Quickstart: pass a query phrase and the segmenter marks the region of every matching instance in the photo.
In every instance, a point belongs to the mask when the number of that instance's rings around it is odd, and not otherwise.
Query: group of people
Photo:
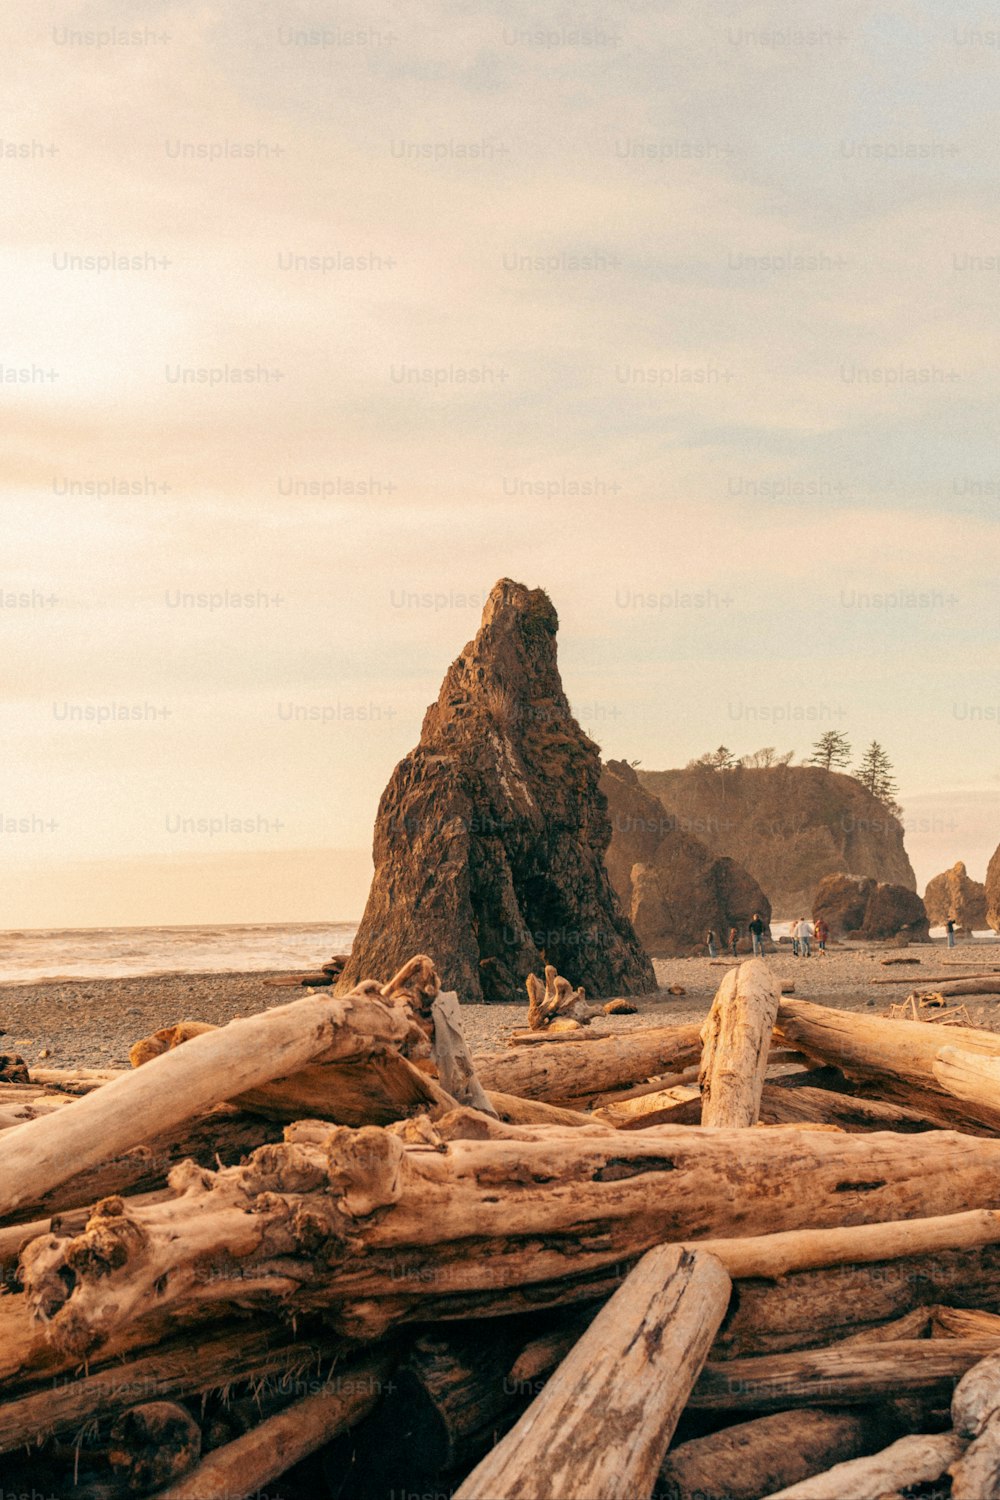
[[[792,949],[794,956],[811,956],[813,938],[817,943],[820,951],[825,952],[829,931],[828,923],[821,917],[814,923],[806,916],[793,921],[791,929]],[[753,956],[761,956],[764,952],[764,940],[768,925],[756,911],[748,924],[748,933],[751,939]],[[728,945],[733,957],[738,957],[739,928],[733,925],[728,932]],[[709,930],[706,939],[709,957],[716,958],[718,939],[714,930]]]

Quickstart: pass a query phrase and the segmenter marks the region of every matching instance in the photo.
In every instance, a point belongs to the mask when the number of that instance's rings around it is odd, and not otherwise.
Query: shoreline
[[[59,1068],[128,1066],[128,1049],[139,1039],[183,1019],[222,1025],[237,1016],[254,1014],[307,995],[308,991],[265,983],[296,971],[282,970],[173,972],[142,976],[3,982],[0,992],[0,1051],[20,1054],[28,1064]],[[932,977],[954,967],[956,971],[1000,968],[1000,945],[988,942],[962,943],[950,951],[940,941],[899,950],[890,945],[834,945],[825,956],[796,959],[784,943],[765,956],[779,981],[795,983],[795,997],[832,1007],[885,1013],[891,1000],[905,999],[909,985],[873,986],[870,980],[897,975],[919,987],[922,973]],[[658,992],[633,998],[638,1014],[594,1021],[594,1028],[609,1035],[648,1025],[683,1024],[704,1019],[731,957],[654,959]],[[497,1006],[463,1005],[463,1028],[473,1053],[504,1048],[510,1031],[525,1024],[525,1004]],[[965,1001],[973,1026],[1000,1031],[1000,997],[967,997]],[[911,966],[888,969],[881,960],[895,956],[919,960]],[[670,984],[680,984],[686,993],[677,997],[666,992]]]

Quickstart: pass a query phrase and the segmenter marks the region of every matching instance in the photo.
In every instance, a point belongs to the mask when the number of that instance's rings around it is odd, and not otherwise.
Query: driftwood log
[[[550,1126],[506,1126],[466,1110],[458,1118],[482,1121],[486,1139],[447,1139],[428,1124],[411,1145],[394,1128],[356,1130],[309,1121],[285,1128],[286,1143],[257,1150],[244,1165],[213,1173],[193,1167],[175,1168],[169,1179],[177,1198],[133,1210],[124,1199],[105,1200],[81,1236],[41,1236],[22,1252],[22,1277],[30,1303],[62,1346],[83,1353],[153,1307],[206,1313],[222,1303],[298,1309],[325,1307],[346,1320],[344,1330],[380,1334],[394,1317],[444,1313],[451,1296],[466,1317],[505,1290],[532,1286],[541,1306],[550,1298],[537,1284],[558,1281],[558,1297],[595,1295],[582,1282],[664,1241],[768,1233],[955,1213],[969,1202],[989,1202],[997,1197],[1000,1142],[935,1131],[922,1138],[919,1154],[907,1138],[884,1133],[861,1137],[783,1127],[742,1132],[667,1127],[628,1134]]]
[[[839,1462],[879,1450],[892,1435],[890,1424],[871,1410],[830,1410],[805,1408],[785,1410],[724,1428],[719,1432],[684,1443],[669,1451],[661,1469],[657,1492],[661,1500],[751,1500],[824,1471]]]
[[[869,1404],[897,1393],[926,1392],[950,1400],[956,1380],[996,1349],[995,1339],[930,1339],[857,1342],[824,1348],[708,1364],[692,1394],[691,1406],[719,1410],[771,1410],[794,1405]]]
[[[970,1120],[1000,1131],[1000,1102],[990,1105],[964,1100],[959,1102],[944,1088],[935,1073],[935,1064],[943,1043],[941,1031],[932,1024],[872,1017],[796,1001],[781,1001],[776,1027],[779,1036],[811,1057],[837,1066],[849,1077],[865,1081],[889,1101],[911,1109],[945,1127],[961,1128]],[[1000,1058],[1000,1035],[965,1026],[948,1029],[948,1046],[985,1057]]]
[[[122,1075],[52,1115],[0,1133],[0,1217],[41,1200],[47,1192],[83,1169],[92,1166],[156,1133],[161,1134],[194,1117],[213,1104],[319,1061],[334,1062],[367,1055],[378,1043],[405,1043],[417,1033],[408,1010],[361,991],[337,999],[306,998],[192,1037],[181,1049],[167,1051],[136,1071]]]
[[[649,1500],[669,1440],[728,1306],[731,1287],[729,1278],[715,1258],[664,1246],[646,1254],[550,1379],[526,1413],[456,1491],[454,1500],[590,1500]]]
[[[969,1370],[958,1383],[953,1396],[951,1410],[954,1429],[959,1436],[969,1441],[969,1447],[951,1466],[953,1500],[980,1500],[1000,1494],[1000,1354],[993,1354]]]
[[[839,1464],[825,1473],[766,1496],[764,1500],[888,1500],[902,1491],[933,1483],[941,1478],[961,1452],[964,1443],[953,1433],[911,1435],[900,1439],[879,1453]]]
[[[385,1353],[376,1353],[329,1376],[319,1389],[266,1420],[243,1436],[207,1455],[191,1473],[161,1492],[159,1500],[241,1500],[262,1493],[262,1488],[359,1420],[380,1400],[393,1362]]]
[[[700,1027],[693,1025],[648,1028],[599,1039],[584,1047],[553,1041],[526,1049],[513,1049],[507,1053],[475,1056],[476,1072],[484,1088],[558,1104],[582,1105],[613,1088],[625,1088],[666,1072],[676,1072],[701,1059]]]
[[[736,1128],[754,1125],[759,1117],[761,1093],[767,1068],[771,1034],[779,1003],[779,988],[763,959],[756,958],[727,973],[720,986],[702,1031],[703,1047],[699,1080],[702,1098],[702,1125]]]

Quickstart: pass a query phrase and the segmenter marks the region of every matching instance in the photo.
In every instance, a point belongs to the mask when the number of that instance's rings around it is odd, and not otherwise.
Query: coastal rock
[[[613,836],[605,860],[614,887],[646,951],[657,958],[704,950],[706,931],[714,929],[722,947],[732,925],[745,935],[748,921],[757,911],[768,925],[772,906],[754,878],[733,859],[715,857],[698,838],[678,827],[677,822],[642,785],[635,769],[623,760],[606,762],[599,785],[607,798]]]
[[[374,878],[352,953],[336,986],[342,994],[361,978],[387,978],[416,950],[433,955],[446,990],[455,990],[464,1002],[525,1002],[525,978],[550,963],[590,997],[655,990],[653,969],[619,904],[603,861],[612,833],[600,785],[600,752],[573,718],[559,675],[556,653],[557,614],[546,593],[503,578],[490,593],[478,634],[453,663],[423,722],[419,745],[397,765],[379,803],[374,838]]]
[[[987,927],[987,910],[986,889],[984,884],[973,880],[968,876],[965,864],[959,860],[952,868],[934,877],[927,885],[924,901],[929,922],[934,926],[943,925],[950,919],[954,920],[959,931],[968,934]]]
[[[860,934],[864,940],[879,941],[902,937],[911,942],[929,942],[929,923],[924,903],[918,895],[905,887],[889,883],[879,883],[869,898]]]
[[[833,937],[845,936],[867,941],[884,941],[902,936],[908,941],[929,942],[927,914],[922,901],[916,893],[903,886],[840,873],[826,877],[821,881],[811,904],[813,920],[825,919]]]
[[[1000,846],[998,846],[990,860],[985,881],[986,915],[989,926],[995,931],[1000,932]]]
[[[863,925],[869,900],[877,885],[875,879],[840,873],[826,876],[820,882],[811,903],[813,921],[826,920],[832,937],[858,933]]]
[[[775,917],[792,918],[808,910],[817,885],[825,876],[847,872],[916,890],[916,879],[904,847],[902,823],[853,777],[812,766],[737,767],[722,771],[697,763],[682,770],[638,771],[641,786],[655,795],[679,828],[702,841],[714,855],[734,858],[769,895]]]

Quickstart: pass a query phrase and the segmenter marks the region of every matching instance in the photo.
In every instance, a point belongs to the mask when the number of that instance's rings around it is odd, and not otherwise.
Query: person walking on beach
[[[946,923],[947,948],[955,948],[955,920],[950,917]]]
[[[738,929],[736,926],[731,926],[729,933],[729,944],[733,958],[737,957]]]
[[[759,913],[755,912],[749,924],[749,931],[751,936],[754,956],[759,957],[763,955],[763,940],[765,925]]]
[[[827,923],[824,918],[820,917],[816,922],[814,928],[819,950],[824,953],[826,952],[826,944],[829,934],[829,928]]]
[[[799,947],[798,930],[801,919],[794,919],[791,925],[790,932],[793,956],[798,957],[800,951]]]
[[[711,928],[707,934],[706,941],[709,957],[714,960],[717,956],[716,939],[716,933]]]
[[[802,917],[798,924],[798,935],[801,954],[805,957],[811,956],[811,941],[814,934],[813,924],[808,918]]]

